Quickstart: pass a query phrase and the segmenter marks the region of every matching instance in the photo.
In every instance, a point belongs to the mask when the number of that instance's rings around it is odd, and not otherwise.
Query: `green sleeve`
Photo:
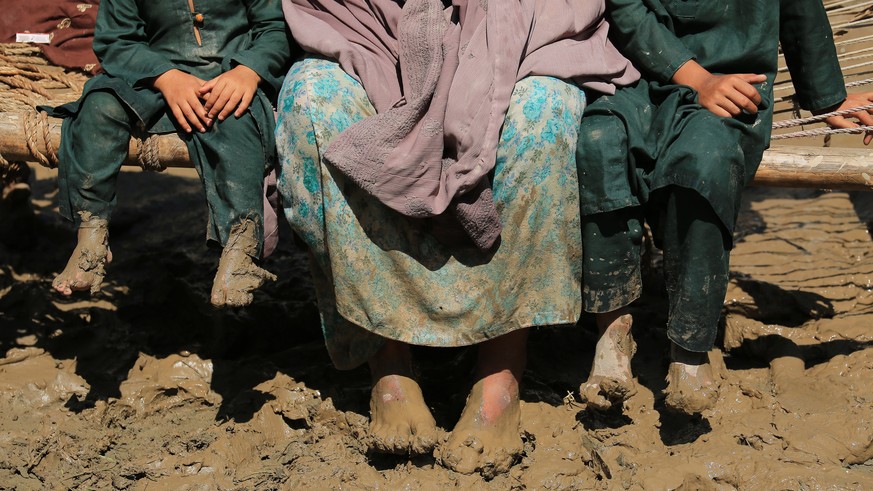
[[[147,86],[151,79],[175,67],[169,60],[149,48],[145,31],[145,24],[139,13],[136,2],[129,0],[103,0],[99,7],[93,43],[93,48],[103,68],[108,74],[120,78],[134,87]]]
[[[278,94],[290,59],[290,44],[280,0],[246,0],[248,18],[251,29],[252,40],[249,47],[231,57],[231,61],[236,64],[242,64],[258,73],[263,82],[263,87],[269,95],[274,96]]]
[[[826,109],[839,104],[846,99],[845,85],[837,57],[830,25],[821,0],[780,0],[780,41],[792,79],[798,102],[802,108],[814,111]]]
[[[607,0],[607,11],[609,15],[611,34],[622,53],[627,57],[650,78],[662,82],[669,82],[676,71],[695,55],[667,28],[671,20],[665,16],[660,17],[655,13],[658,6],[661,13],[665,11],[658,0]]]

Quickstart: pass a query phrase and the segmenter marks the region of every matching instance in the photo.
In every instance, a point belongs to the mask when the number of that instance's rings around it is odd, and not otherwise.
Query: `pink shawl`
[[[499,136],[515,82],[528,76],[540,75],[572,80],[586,88],[613,94],[615,86],[635,82],[640,75],[607,39],[608,25],[603,19],[604,0],[454,0],[448,9],[441,0],[283,0],[285,15],[295,40],[307,51],[337,60],[346,72],[361,82],[378,113],[347,128],[328,146],[324,158],[370,194],[392,208],[411,217],[432,217],[450,210],[477,247],[488,249],[497,241],[501,228],[487,176],[495,164]]]

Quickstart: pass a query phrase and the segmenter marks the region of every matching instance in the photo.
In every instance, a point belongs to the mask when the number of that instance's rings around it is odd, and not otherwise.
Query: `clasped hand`
[[[242,116],[248,108],[254,97],[261,79],[257,73],[244,65],[238,65],[232,69],[208,81],[174,68],[163,73],[154,80],[153,86],[162,93],[167,104],[176,120],[185,132],[190,133],[195,128],[202,133],[212,125],[216,118],[220,121],[224,120],[232,113],[237,117]]]

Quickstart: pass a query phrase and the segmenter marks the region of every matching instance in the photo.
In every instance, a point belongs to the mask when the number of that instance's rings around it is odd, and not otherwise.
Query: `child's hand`
[[[846,118],[854,118],[861,122],[864,126],[873,126],[873,116],[870,115],[873,110],[862,110],[843,116],[832,116],[824,120],[828,125],[834,128],[853,128],[860,126]],[[867,92],[868,93],[849,94],[846,100],[835,109],[830,110],[825,112],[834,112],[862,106],[869,105],[873,102],[873,92]],[[862,142],[867,146],[873,139],[873,133],[867,131]]]
[[[738,116],[744,112],[751,114],[756,114],[762,99],[758,91],[752,84],[759,83],[766,81],[766,76],[758,74],[738,74],[716,75],[711,73],[693,60],[689,60],[677,70],[673,77],[673,81],[679,84],[690,86],[698,92],[698,100],[699,104],[717,116],[724,117]]]
[[[205,102],[205,108],[209,118],[217,118],[222,121],[233,112],[236,117],[242,116],[248,108],[255,94],[261,78],[255,71],[243,65],[238,65],[232,69],[216,77],[209,81],[199,89],[199,94],[206,97]]]
[[[181,127],[189,134],[192,130],[192,126],[202,132],[206,131],[206,127],[212,124],[212,119],[207,116],[207,112],[200,99],[199,89],[205,84],[204,80],[176,69],[171,69],[157,77],[152,83],[153,87],[162,93],[172,113]]]

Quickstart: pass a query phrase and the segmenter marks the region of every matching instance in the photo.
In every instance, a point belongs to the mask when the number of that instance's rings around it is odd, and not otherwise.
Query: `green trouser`
[[[79,225],[80,219],[79,212],[89,212],[94,216],[109,220],[116,203],[116,184],[118,173],[127,154],[130,137],[140,119],[112,91],[100,90],[86,94],[77,113],[65,119],[62,128],[62,140],[59,152],[60,161],[58,177],[60,214]],[[204,186],[209,212],[207,239],[225,245],[232,225],[248,219],[255,222],[259,239],[258,256],[260,256],[263,242],[263,185],[265,158],[263,147],[254,118],[247,112],[241,118],[231,116],[203,133],[180,134],[187,146],[191,158]]]
[[[656,192],[647,206],[653,227],[660,239],[664,257],[664,275],[669,298],[668,337],[679,346],[692,352],[705,352],[713,349],[719,319],[728,284],[730,236],[709,203],[693,189],[670,186]],[[585,310],[602,314],[628,305],[639,297],[641,290],[640,256],[643,242],[642,207],[634,207],[583,216],[582,222],[584,267],[583,272]]]

